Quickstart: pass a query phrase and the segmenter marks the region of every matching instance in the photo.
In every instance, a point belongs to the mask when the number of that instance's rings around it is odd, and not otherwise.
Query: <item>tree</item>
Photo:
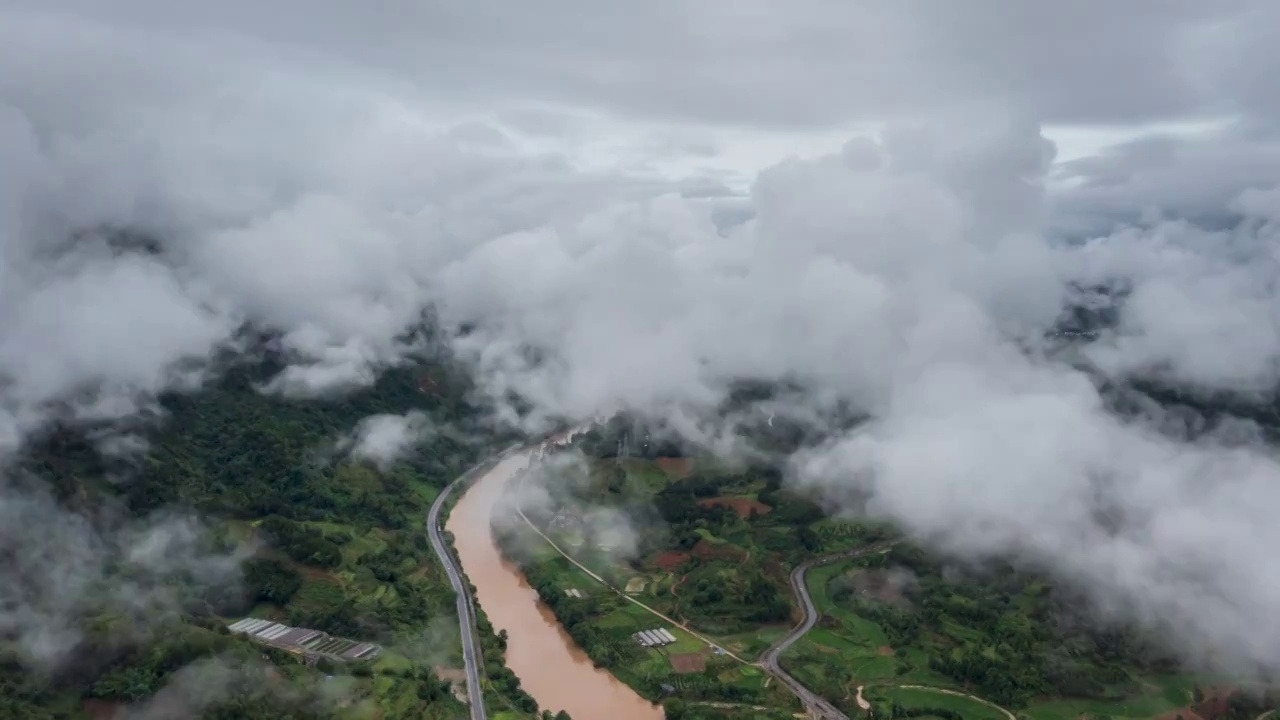
[[[254,558],[245,562],[243,567],[246,586],[253,594],[255,599],[268,601],[280,605],[286,604],[301,586],[301,577],[293,568],[273,558]]]

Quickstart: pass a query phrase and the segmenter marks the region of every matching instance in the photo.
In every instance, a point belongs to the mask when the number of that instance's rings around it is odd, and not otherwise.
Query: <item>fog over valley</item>
[[[122,488],[144,462],[148,433],[171,422],[158,397],[208,387],[244,358],[271,357],[270,372],[251,384],[270,401],[345,397],[427,357],[455,357],[488,407],[483,427],[528,435],[625,412],[735,459],[759,457],[747,426],[803,421],[816,439],[785,458],[785,486],[807,492],[835,516],[887,518],[922,545],[969,564],[1008,559],[1082,589],[1102,619],[1154,627],[1192,666],[1271,678],[1280,668],[1279,458],[1274,447],[1280,367],[1280,118],[1280,4],[1257,1],[1134,3],[758,2],[540,3],[344,2],[0,1],[0,568],[0,635],[54,666],[82,639],[66,619],[90,600],[156,617],[181,604],[154,577],[180,569],[215,587],[230,582],[252,543],[200,541],[207,520],[188,506],[82,523],[73,495],[35,483],[25,453],[65,429],[85,429]],[[387,473],[425,440],[471,443],[475,433],[409,407],[312,438],[318,452]],[[798,388],[733,414],[723,410],[744,379]],[[135,586],[101,594],[107,567],[136,566]],[[633,543],[625,522],[599,513],[594,521]],[[866,421],[830,422],[837,406]]]

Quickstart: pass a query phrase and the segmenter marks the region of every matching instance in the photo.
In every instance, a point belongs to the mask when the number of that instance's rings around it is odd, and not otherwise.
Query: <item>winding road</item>
[[[780,662],[781,655],[805,634],[813,628],[820,616],[807,588],[806,575],[810,568],[848,558],[858,557],[887,551],[897,542],[887,542],[873,545],[855,550],[841,552],[807,561],[796,567],[789,576],[793,592],[800,602],[804,615],[802,622],[766,650],[761,657],[760,664],[790,688],[800,699],[812,715],[820,720],[849,720],[848,716],[820,696],[811,691],[782,668]],[[858,706],[868,709],[869,703],[859,697]]]
[[[744,664],[754,664],[776,677],[798,697],[814,720],[849,720],[848,716],[782,669],[778,661],[781,654],[815,625],[819,615],[805,584],[805,576],[809,568],[847,558],[888,551],[897,541],[879,543],[864,548],[832,554],[808,561],[797,567],[791,574],[792,589],[804,609],[804,620],[765,652],[758,663],[752,663],[725,649],[717,642],[693,630],[685,623],[680,622],[628,595],[576,560],[545,534],[527,517],[518,502],[515,508],[524,523],[562,557],[599,583],[623,598],[711,646],[718,647],[728,656]],[[542,458],[547,448],[545,443],[537,454],[538,460]],[[869,703],[859,697],[859,705],[869,709]],[[524,479],[523,474],[518,481],[523,487]],[[554,444],[564,444],[563,440]]]
[[[823,720],[849,720],[847,716],[824,699],[809,691],[782,668],[779,661],[782,654],[814,626],[820,616],[807,588],[806,575],[809,568],[845,559],[886,552],[901,541],[896,540],[878,543],[859,549],[832,554],[808,561],[793,569],[790,578],[792,588],[804,611],[804,620],[762,654],[760,664],[786,684],[800,697],[813,717]],[[989,707],[1005,715],[1008,720],[1016,720],[1014,713],[992,702],[972,694],[944,688],[912,684],[890,685],[905,689],[913,689],[966,698]],[[857,688],[856,704],[864,711],[869,712],[872,704],[863,697],[864,685]]]

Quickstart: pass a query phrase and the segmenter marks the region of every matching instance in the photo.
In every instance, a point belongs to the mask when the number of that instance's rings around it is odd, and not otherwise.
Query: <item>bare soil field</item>
[[[87,716],[92,720],[114,720],[119,717],[123,717],[125,707],[123,703],[114,702],[96,699],[89,699],[83,701],[83,708]]]
[[[692,471],[693,465],[693,459],[685,457],[662,457],[655,460],[655,464],[661,469],[670,477],[677,479],[682,479],[688,477]]]
[[[720,559],[739,560],[746,554],[742,549],[731,545],[718,545],[700,539],[691,550],[692,556],[702,560]]]
[[[701,653],[684,653],[682,654],[673,654],[669,656],[669,661],[674,671],[678,673],[699,673],[704,671],[706,667],[706,656]]]
[[[687,553],[675,551],[663,551],[657,555],[654,561],[657,566],[663,570],[669,572],[673,571],[690,558],[691,556]]]
[[[771,506],[750,498],[730,497],[707,498],[697,502],[703,507],[722,506],[730,508],[740,517],[745,518],[749,517],[754,508],[757,515],[764,515],[772,510]]]

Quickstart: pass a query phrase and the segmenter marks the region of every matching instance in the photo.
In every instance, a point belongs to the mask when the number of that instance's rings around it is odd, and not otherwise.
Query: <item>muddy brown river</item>
[[[528,465],[531,452],[522,452],[506,459],[472,484],[449,515],[445,528],[452,533],[462,568],[476,589],[476,599],[496,629],[508,631],[506,661],[527,692],[537,701],[541,709],[568,712],[574,720],[663,720],[663,712],[605,671],[594,667],[587,655],[576,646],[516,567],[503,559],[489,531],[491,513],[502,497],[506,481]]]

